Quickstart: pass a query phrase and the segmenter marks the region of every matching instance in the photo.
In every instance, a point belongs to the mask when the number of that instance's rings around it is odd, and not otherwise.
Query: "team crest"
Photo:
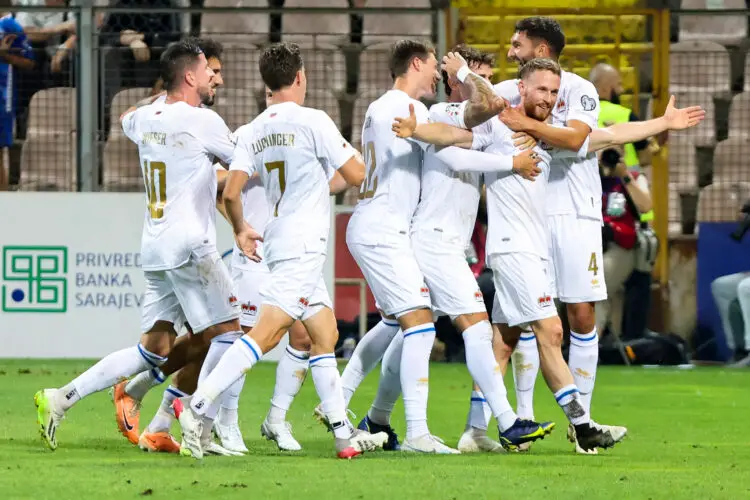
[[[461,105],[457,103],[451,103],[446,106],[446,112],[449,116],[454,117],[458,116],[460,111],[460,107]]]
[[[552,305],[552,300],[551,296],[547,295],[538,298],[538,303],[540,307],[548,307]]]
[[[229,305],[233,307],[237,305],[238,301],[237,297],[233,295],[230,295],[228,299],[228,301]]]
[[[421,295],[424,297],[429,297],[429,288],[425,287],[427,286],[422,286],[420,290]]]
[[[241,305],[242,314],[248,315],[251,316],[256,316],[257,312],[257,306],[249,302]]]
[[[560,99],[557,104],[557,111],[563,111],[566,105],[566,104],[564,99]]]
[[[484,301],[482,292],[479,290],[477,290],[474,294],[475,300],[478,302],[482,302]]]
[[[305,307],[309,306],[309,302],[307,298],[302,297],[298,299],[299,304],[300,304]]]

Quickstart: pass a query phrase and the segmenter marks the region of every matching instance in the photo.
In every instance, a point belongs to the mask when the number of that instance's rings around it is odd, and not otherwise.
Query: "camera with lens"
[[[616,149],[610,148],[602,151],[599,158],[600,177],[611,177],[613,172],[617,166],[622,160],[622,153]]]
[[[730,235],[735,241],[740,242],[743,238],[750,228],[750,199],[744,205],[741,210],[742,216],[738,225],[735,231]]]

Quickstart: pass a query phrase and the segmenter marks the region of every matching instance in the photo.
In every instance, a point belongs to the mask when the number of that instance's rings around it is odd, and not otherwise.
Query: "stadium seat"
[[[112,100],[110,117],[109,132],[109,136],[116,135],[123,135],[122,129],[119,123],[119,118],[125,111],[138,102],[149,96],[152,88],[140,87],[123,90],[117,93]]]
[[[239,11],[228,13],[204,12],[201,16],[201,33],[223,43],[231,43],[243,45],[251,44],[260,45],[268,43],[269,25],[269,15],[264,13],[250,13]],[[247,7],[269,7],[267,0],[204,0],[204,8],[215,7],[232,7],[236,8]]]
[[[682,107],[700,105],[706,112],[706,116],[703,122],[699,126],[684,130],[674,134],[695,139],[696,146],[710,145],[714,144],[716,140],[716,129],[715,106],[713,95],[706,92],[697,90],[685,91],[670,89],[675,96],[676,100],[676,107]]]
[[[668,145],[669,149],[669,182],[682,187],[689,187],[693,188],[698,186],[698,172],[696,160],[696,152],[694,139],[690,137],[679,134],[675,134],[669,137]]]
[[[315,90],[322,90],[327,89],[342,93],[346,88],[347,80],[347,74],[346,61],[344,55],[341,50],[334,46],[319,45],[315,48],[305,49],[301,49],[302,56],[304,61],[308,85],[308,89]]]
[[[259,113],[258,108],[257,95],[249,90],[225,88],[218,90],[215,106],[215,110],[225,121],[231,130],[235,130],[241,126],[247,124],[255,118]]]
[[[123,135],[116,135],[109,138],[104,147],[102,177],[102,185],[105,191],[137,191],[143,189],[143,180],[137,146]]]
[[[362,87],[358,93],[353,106],[352,133],[352,145],[359,150],[361,150],[361,133],[365,115],[370,104],[383,95],[386,89],[370,87]]]
[[[342,130],[341,115],[339,101],[337,95],[333,92],[329,90],[308,90],[305,100],[305,106],[322,110],[326,112],[336,125],[339,130]]]
[[[366,4],[367,8],[404,8],[403,14],[365,14],[363,22],[363,44],[368,45],[386,42],[404,38],[422,38],[430,41],[432,32],[432,15],[428,13],[411,13],[408,8],[430,8],[430,0],[368,0]]]
[[[747,21],[745,17],[737,15],[689,15],[679,14],[679,41],[685,41],[704,40],[717,42],[728,45],[736,45],[743,39],[747,37]],[[745,0],[722,0],[717,8],[717,3],[709,0],[682,0],[681,8],[701,10],[710,9],[715,10],[734,9],[746,9]]]
[[[389,65],[389,58],[391,43],[382,43],[371,46],[365,49],[360,56],[360,65],[359,78],[360,86],[367,86],[376,88],[381,90],[381,93],[392,87],[393,83]]]
[[[728,92],[730,88],[730,62],[729,55],[725,48],[717,43],[706,41],[692,41],[672,44],[670,50],[670,91],[700,90],[706,92]]]
[[[323,14],[303,13],[293,13],[289,11],[284,13],[282,17],[282,40],[300,43],[305,43],[342,45],[349,42],[350,26],[350,16],[346,14],[327,13]],[[286,0],[283,8],[308,7],[349,8],[347,0],[329,0],[325,2],[316,3],[309,0]]]
[[[75,133],[70,131],[66,134],[53,135],[48,133],[41,135],[28,135],[23,145],[21,156],[21,176],[18,189],[26,191],[75,191],[77,182],[76,157],[76,146],[77,138]]]
[[[29,108],[27,137],[53,135],[66,135],[76,130],[76,120],[77,112],[75,88],[59,87],[38,91],[32,96]]]
[[[729,117],[729,129],[728,133],[730,138],[735,137],[740,137],[750,141],[750,90],[742,93],[735,95],[731,102]]]
[[[729,222],[736,221],[740,209],[750,196],[750,184],[743,182],[731,182],[716,182],[702,189],[699,194],[698,209],[698,222]]]
[[[261,95],[265,89],[259,71],[259,55],[258,50],[253,47],[241,46],[234,44],[228,44],[224,47],[222,71],[225,87],[247,90]]]
[[[719,181],[733,181],[750,182],[750,168],[747,161],[750,157],[750,144],[746,137],[734,137],[718,143],[714,153],[713,172],[713,176],[714,182]]]

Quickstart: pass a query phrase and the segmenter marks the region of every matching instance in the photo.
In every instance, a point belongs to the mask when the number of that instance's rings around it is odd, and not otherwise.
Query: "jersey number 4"
[[[377,189],[378,183],[378,177],[374,175],[376,168],[377,168],[376,161],[375,151],[373,142],[367,142],[365,149],[365,164],[368,169],[368,173],[362,186],[358,199],[362,199],[373,198]]]
[[[166,163],[155,161],[153,162],[146,160],[143,165],[143,172],[150,215],[152,219],[159,219],[163,217],[164,213],[164,208],[167,202],[166,195]]]
[[[265,163],[265,167],[269,175],[271,174],[273,170],[278,170],[280,195],[279,199],[276,203],[274,209],[274,216],[278,218],[278,209],[280,201],[284,194],[286,185],[285,176],[285,161],[276,161],[272,162]]]

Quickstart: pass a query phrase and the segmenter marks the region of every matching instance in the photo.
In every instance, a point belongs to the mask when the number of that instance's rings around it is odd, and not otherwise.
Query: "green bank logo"
[[[7,313],[24,312],[37,312],[64,313],[67,309],[67,274],[68,268],[67,247],[51,246],[3,246],[2,251],[2,311]]]

